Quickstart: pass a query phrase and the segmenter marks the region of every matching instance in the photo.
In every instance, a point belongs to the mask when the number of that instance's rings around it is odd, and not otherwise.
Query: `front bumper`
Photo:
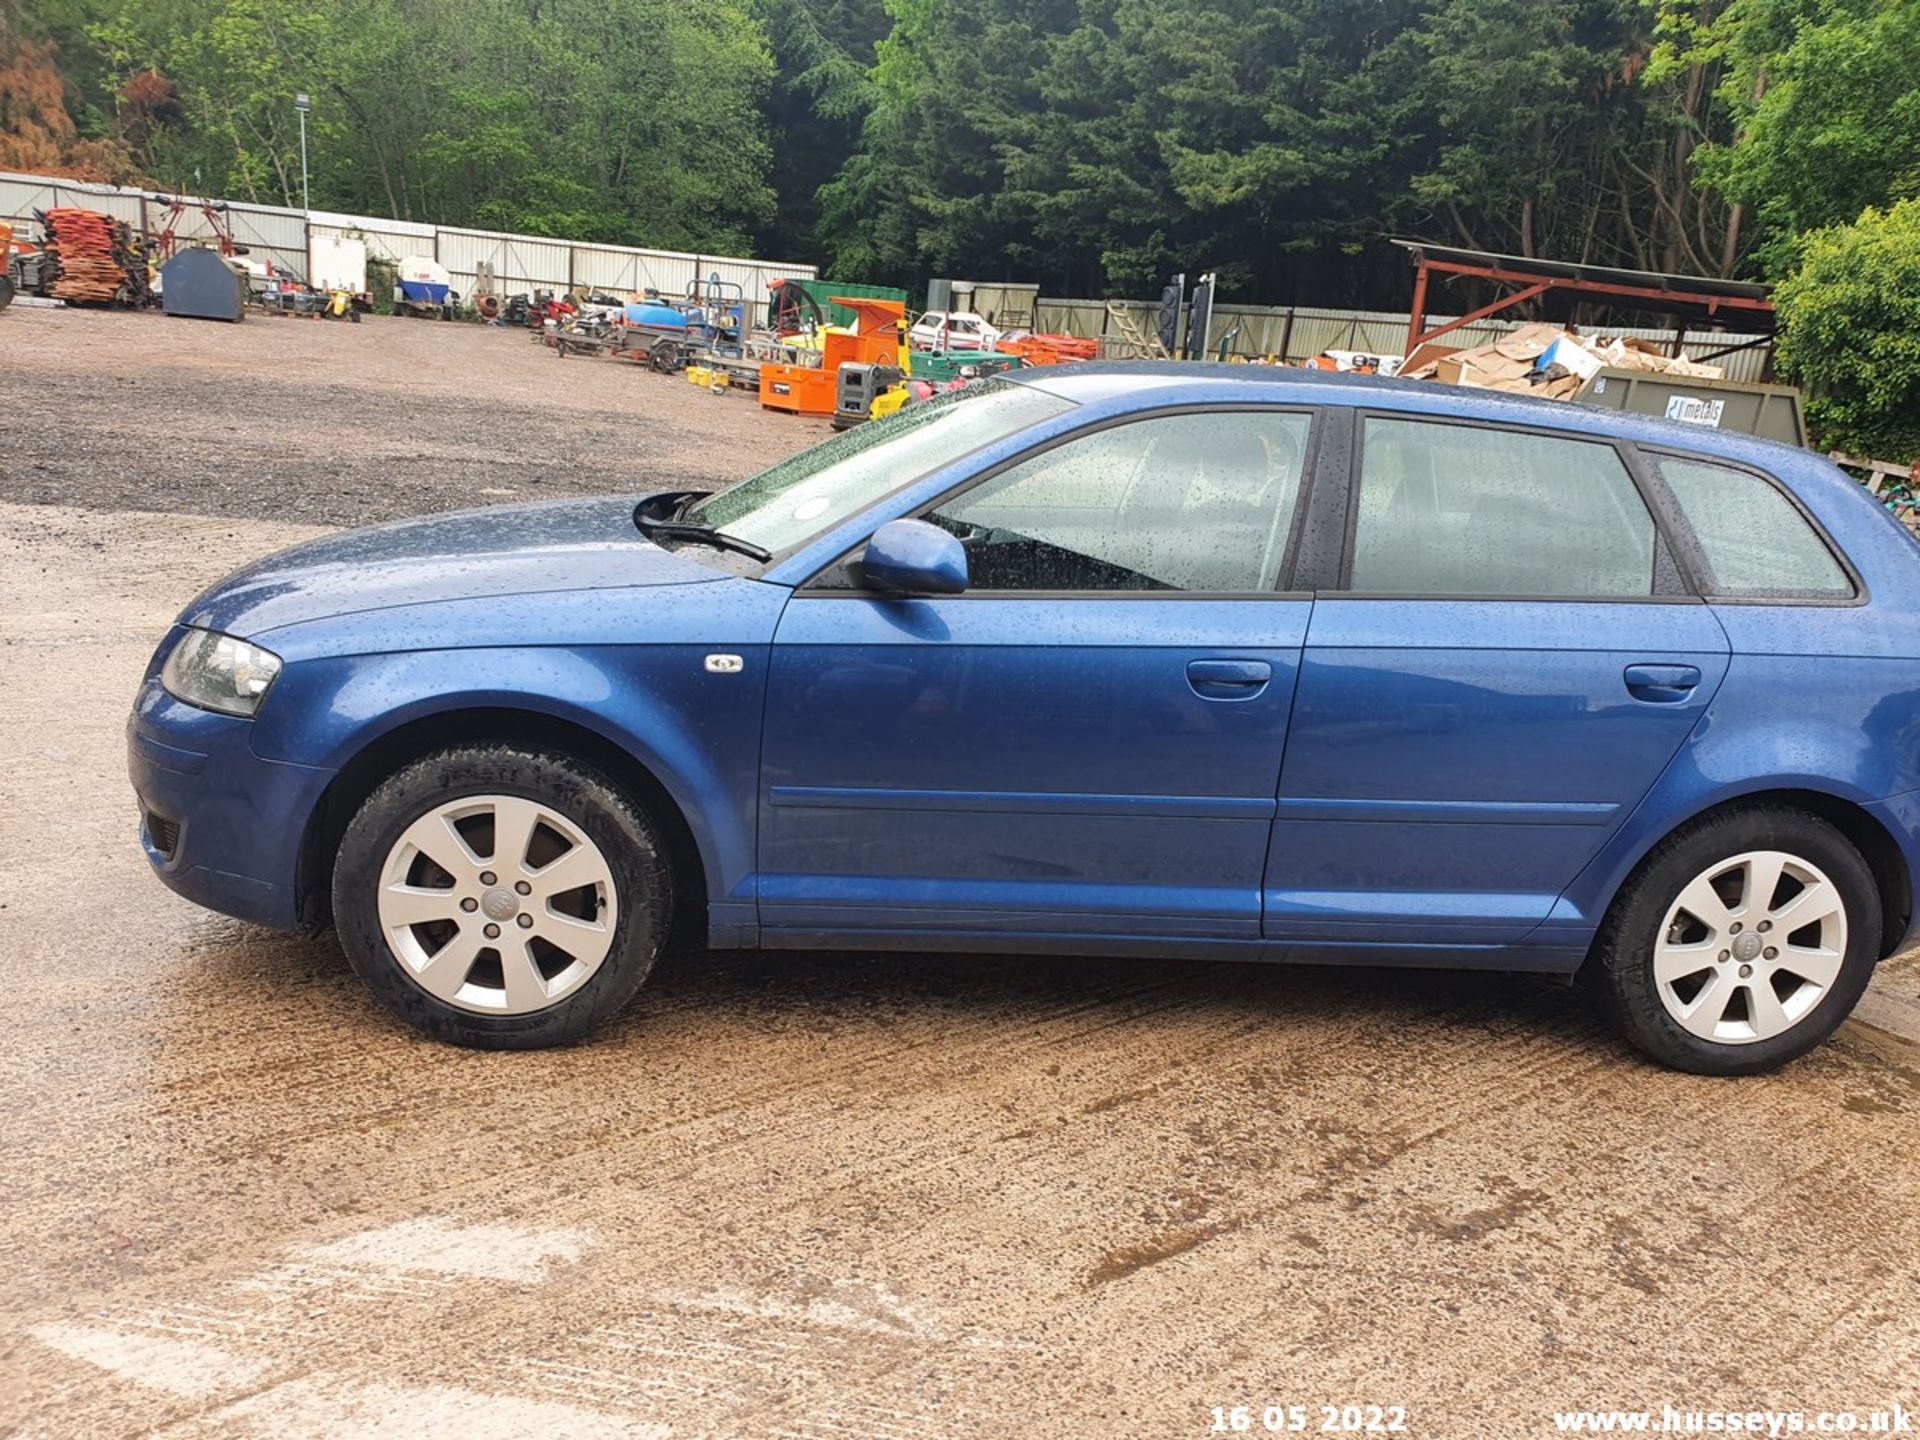
[[[308,820],[334,771],[261,759],[250,749],[253,722],[198,709],[169,696],[154,673],[146,678],[128,722],[128,769],[141,809],[141,844],[158,878],[182,897],[231,916],[281,929],[296,929],[299,919],[296,880],[301,842]]]

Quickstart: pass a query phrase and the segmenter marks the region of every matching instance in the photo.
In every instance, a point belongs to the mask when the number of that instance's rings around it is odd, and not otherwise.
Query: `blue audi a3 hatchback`
[[[273,927],[334,925],[351,963],[383,1004],[436,1037],[478,1047],[531,1047],[576,1040],[632,999],[673,927],[711,947],[940,949],[1473,967],[1586,979],[1632,1043],[1664,1063],[1715,1075],[1763,1071],[1809,1050],[1849,1014],[1881,958],[1911,942],[1920,821],[1920,551],[1871,496],[1817,456],[1698,427],[1435,386],[1234,367],[1072,366],[986,382],[832,439],[720,493],[677,491],[437,516],[326,537],[243,569],[191,602],[156,650],[129,723],[146,856],[164,883],[203,905]]]

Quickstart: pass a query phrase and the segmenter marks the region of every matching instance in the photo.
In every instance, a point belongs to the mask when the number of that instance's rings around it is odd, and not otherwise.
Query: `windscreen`
[[[780,553],[819,535],[893,492],[978,449],[1073,408],[1073,403],[1025,384],[989,379],[903,409],[889,417],[848,430],[694,506],[686,518]]]

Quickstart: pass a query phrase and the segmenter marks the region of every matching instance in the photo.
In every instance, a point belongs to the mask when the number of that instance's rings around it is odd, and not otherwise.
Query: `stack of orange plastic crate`
[[[1069,361],[1092,360],[1098,357],[1098,340],[1048,332],[1037,332],[1011,339],[1002,339],[996,347],[1000,352],[1018,355],[1027,365],[1049,365]]]
[[[119,256],[126,248],[124,238],[116,234],[117,222],[95,212],[72,208],[58,208],[43,212],[48,234],[47,250],[57,258],[58,274],[50,293],[57,299],[87,303],[111,303],[123,297],[130,280]]]

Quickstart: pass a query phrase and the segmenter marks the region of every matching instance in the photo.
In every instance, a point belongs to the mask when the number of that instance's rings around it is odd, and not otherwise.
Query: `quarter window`
[[[959,536],[968,553],[970,591],[1127,591],[1259,592],[1273,590],[1280,578],[1303,472],[1310,419],[1303,413],[1204,412],[1139,420],[1066,442],[1024,461],[938,506],[925,518]]]
[[[1568,597],[1640,597],[1653,593],[1655,525],[1624,463],[1610,445],[1486,427],[1376,418],[1366,421],[1349,583],[1354,591],[1395,594]]]
[[[1807,520],[1775,486],[1757,475],[1702,461],[1657,456],[1656,463],[1685,522],[1696,537],[1710,573],[1706,578],[1708,594],[1729,598],[1849,598],[1854,592],[1852,582]]]

